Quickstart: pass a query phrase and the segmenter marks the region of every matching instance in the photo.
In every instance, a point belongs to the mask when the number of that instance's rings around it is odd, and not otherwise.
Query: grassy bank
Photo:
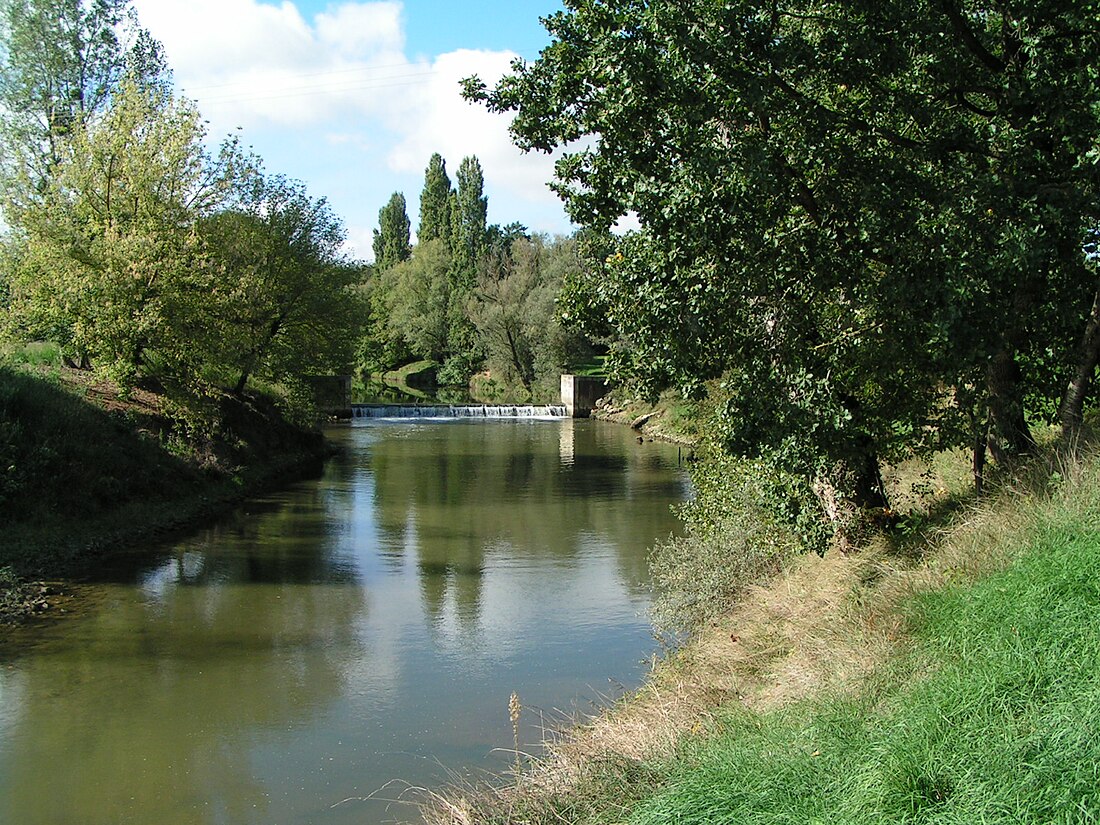
[[[6,528],[0,534],[0,567],[15,572],[4,579],[5,598],[11,602],[12,582],[29,578],[56,578],[77,575],[104,550],[127,543],[165,536],[213,515],[248,494],[318,465],[326,448],[321,435],[289,424],[270,399],[258,396],[214,398],[207,413],[213,425],[199,427],[179,415],[164,396],[139,390],[120,400],[116,389],[82,372],[0,365],[0,519]]]
[[[950,524],[903,548],[882,540],[859,555],[801,559],[767,587],[753,588],[732,612],[700,629],[693,641],[662,665],[638,695],[553,744],[549,758],[532,764],[509,787],[450,795],[434,808],[436,822],[751,823],[859,822],[952,823],[1088,823],[1100,820],[1100,463],[1089,459],[1029,486],[1008,488],[992,500],[959,512]]]
[[[956,584],[910,599],[902,607],[912,650],[901,652],[859,695],[817,697],[778,712],[758,715],[726,707],[715,717],[707,737],[687,742],[675,757],[659,767],[660,788],[642,795],[629,820],[636,823],[917,822],[1088,822],[1100,819],[1100,531],[1100,505],[1094,496],[1099,475],[1094,472],[1074,492],[1092,499],[1086,507],[1065,499],[1036,514],[1034,525],[1001,538],[1011,567],[971,584]]]
[[[699,438],[698,403],[686,400],[673,392],[666,392],[655,402],[629,397],[618,391],[613,391],[600,401],[590,415],[596,419],[631,426],[644,436],[689,445],[694,444]]]

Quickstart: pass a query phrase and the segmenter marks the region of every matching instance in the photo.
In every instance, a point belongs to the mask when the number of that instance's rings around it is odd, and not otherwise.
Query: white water
[[[494,419],[559,419],[567,416],[566,408],[562,405],[361,405],[352,405],[353,418],[404,419],[419,419],[424,418],[445,419],[489,418]]]

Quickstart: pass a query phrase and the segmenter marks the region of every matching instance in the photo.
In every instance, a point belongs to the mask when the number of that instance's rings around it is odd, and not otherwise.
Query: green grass
[[[58,383],[15,368],[0,366],[0,463],[4,472],[0,480],[0,513],[13,522],[25,522],[40,518],[84,518],[131,498],[163,495],[170,497],[199,485],[198,473],[165,450],[156,437],[143,437],[136,432],[135,422],[122,413],[109,413],[87,402]]]
[[[61,360],[61,353],[60,346],[52,342],[32,342],[25,344],[5,344],[0,351],[0,355],[13,364],[32,366],[60,366]]]
[[[1100,822],[1100,500],[1100,473],[1095,464],[1051,503],[1019,505],[1038,509],[1028,528],[1003,536],[1014,564],[970,586],[956,586],[915,599],[908,605],[913,644],[856,698],[819,698],[765,716],[732,709],[720,715],[710,736],[691,740],[674,762],[653,767],[664,775],[663,789],[638,805],[628,820],[635,825],[706,823],[768,823],[1091,823]]]
[[[573,374],[590,377],[608,378],[607,363],[608,356],[604,355],[596,355],[589,361],[585,363],[577,365],[572,370]]]
[[[411,363],[392,371],[385,373],[382,377],[383,384],[396,388],[408,396],[425,400],[430,398],[429,393],[425,391],[426,387],[435,386],[435,371],[438,367],[435,361],[422,360]]]

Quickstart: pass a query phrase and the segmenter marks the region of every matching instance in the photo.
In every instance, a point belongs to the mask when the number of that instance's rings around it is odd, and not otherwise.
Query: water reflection
[[[559,427],[557,445],[550,439],[531,440],[528,426],[512,424],[495,427],[460,424],[421,427],[405,425],[399,435],[386,432],[365,459],[375,480],[374,510],[383,541],[391,554],[411,553],[416,557],[425,607],[436,620],[449,608],[462,623],[478,619],[487,557],[547,559],[569,568],[587,550],[590,535],[608,536],[619,570],[617,576],[634,595],[645,594],[648,578],[643,555],[638,552],[637,538],[668,534],[672,522],[665,503],[682,495],[682,479],[669,472],[670,450],[623,450],[622,434],[569,421]]]
[[[357,587],[303,588],[289,585],[236,584],[217,587],[182,587],[169,598],[134,599],[134,592],[111,586],[98,592],[99,610],[77,622],[65,623],[65,638],[49,637],[37,649],[32,668],[17,667],[0,679],[6,703],[10,677],[19,685],[18,725],[10,740],[19,744],[18,754],[2,748],[0,821],[27,823],[154,822],[160,823],[273,821],[270,801],[254,772],[249,753],[265,732],[302,724],[343,690],[343,662],[355,654],[356,640],[350,630],[352,618],[365,609],[364,592]]]
[[[674,447],[635,444],[629,430],[573,422],[366,424],[334,432],[346,448],[321,478],[250,504],[241,513],[141,564],[121,560],[105,565],[81,615],[22,636],[0,654],[0,822],[51,823],[165,822],[170,823],[367,822],[410,815],[367,797],[393,779],[428,785],[445,780],[445,769],[506,767],[512,737],[506,710],[509,693],[517,689],[527,707],[563,708],[610,677],[630,683],[651,644],[643,613],[648,601],[645,547],[676,527],[668,505],[685,494]],[[540,727],[527,721],[523,733],[527,745],[539,737]]]

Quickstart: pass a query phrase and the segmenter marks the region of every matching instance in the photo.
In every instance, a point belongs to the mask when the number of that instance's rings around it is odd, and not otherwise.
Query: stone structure
[[[563,374],[561,378],[561,399],[569,417],[576,418],[588,418],[595,406],[597,400],[605,395],[608,389],[605,379],[594,377]]]

